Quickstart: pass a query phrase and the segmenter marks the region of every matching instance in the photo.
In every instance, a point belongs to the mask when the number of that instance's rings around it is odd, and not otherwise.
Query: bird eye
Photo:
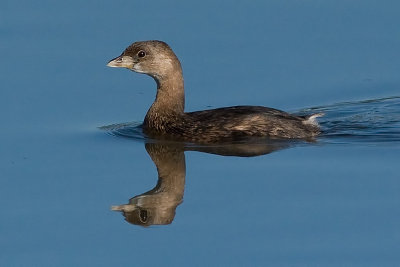
[[[148,210],[140,210],[139,217],[140,215],[140,220],[142,223],[146,223],[147,221],[148,216],[147,211]]]
[[[143,57],[147,54],[142,50],[138,52],[138,57]]]

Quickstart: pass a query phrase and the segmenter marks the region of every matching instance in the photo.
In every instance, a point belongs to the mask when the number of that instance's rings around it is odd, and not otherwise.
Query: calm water
[[[0,200],[3,206],[0,224],[0,266],[322,266],[398,266],[400,262],[400,168],[399,164],[400,146],[400,28],[399,3],[395,1],[277,1],[201,2],[175,1],[131,2],[81,1],[57,2],[3,1],[0,5],[1,88],[0,93],[1,142],[0,157]],[[139,126],[155,95],[155,83],[148,77],[127,71],[106,68],[105,64],[133,41],[159,38],[169,43],[181,60],[184,68],[187,111],[241,104],[264,105],[299,113],[325,112],[325,116],[319,120],[325,133],[313,143],[259,141],[212,147],[147,140],[141,134]]]

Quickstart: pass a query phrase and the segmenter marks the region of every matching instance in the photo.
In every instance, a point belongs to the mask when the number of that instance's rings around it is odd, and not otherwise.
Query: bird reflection
[[[270,141],[261,143],[243,143],[208,146],[196,146],[183,143],[159,142],[145,144],[145,148],[156,166],[158,174],[158,181],[155,187],[151,190],[130,199],[129,203],[112,207],[111,209],[115,211],[121,211],[127,221],[132,224],[144,226],[157,225],[164,225],[172,223],[175,216],[175,211],[177,207],[183,200],[186,170],[185,165],[185,158],[184,151],[196,151],[227,156],[238,156],[245,157],[256,156],[265,154],[294,145],[293,142]]]
[[[130,199],[129,203],[124,205],[113,206],[111,210],[121,211],[127,221],[133,224],[145,226],[156,224],[170,224],[174,218],[176,208],[182,201],[184,192],[185,176],[185,158],[183,145],[177,144],[165,144],[149,143],[144,146],[157,168],[158,174],[158,181],[155,187],[149,191]]]

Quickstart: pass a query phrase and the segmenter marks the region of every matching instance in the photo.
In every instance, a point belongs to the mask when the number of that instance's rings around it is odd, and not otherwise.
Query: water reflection
[[[184,192],[185,176],[186,172],[185,165],[185,158],[183,144],[163,144],[149,143],[144,146],[156,166],[158,174],[158,182],[154,188],[140,195],[131,198],[128,204],[116,206],[112,206],[112,210],[121,211],[127,221],[133,224],[145,226],[156,224],[160,225],[165,224],[170,224],[174,218],[176,208],[182,201]]]
[[[228,156],[255,156],[269,153],[276,150],[285,148],[294,143],[274,141],[274,142],[240,144],[229,144],[217,146],[193,146],[183,143],[164,143],[160,142],[152,143],[146,143],[145,148],[156,166],[158,174],[158,180],[156,186],[151,190],[130,199],[129,203],[111,207],[115,211],[121,211],[127,221],[132,224],[144,226],[169,224],[174,220],[176,207],[182,203],[184,192],[185,178],[186,172],[184,151],[197,151]]]
[[[187,143],[164,142],[147,139],[142,132],[141,123],[132,123],[116,124],[100,128],[115,136],[127,137],[136,140],[144,141],[146,149],[157,168],[158,174],[158,183],[152,190],[131,198],[128,204],[112,207],[113,210],[121,211],[129,223],[145,226],[156,224],[169,224],[173,221],[176,209],[183,199],[185,179],[185,151],[196,151],[227,156],[234,156],[249,157],[262,155],[286,148],[318,141],[321,144],[329,144],[342,143],[350,145],[355,143],[372,144],[379,144],[386,143],[392,145],[398,145],[400,141],[400,96],[372,100],[342,103],[304,110],[298,113],[315,113],[322,112],[326,114],[320,121],[324,133],[315,140],[290,140],[248,139],[241,142],[215,145],[199,145]]]

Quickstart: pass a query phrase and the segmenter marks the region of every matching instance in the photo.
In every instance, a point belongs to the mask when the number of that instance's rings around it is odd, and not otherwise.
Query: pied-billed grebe
[[[108,62],[107,66],[126,68],[139,73],[144,73],[154,78],[157,84],[157,93],[156,98],[147,113],[143,125],[143,130],[145,134],[151,137],[183,140],[204,143],[235,140],[247,137],[296,138],[310,138],[319,134],[320,130],[315,118],[322,114],[315,114],[305,117],[297,116],[275,109],[259,106],[236,106],[184,113],[184,85],[181,64],[174,52],[164,41],[143,41],[133,43],[119,56]]]

